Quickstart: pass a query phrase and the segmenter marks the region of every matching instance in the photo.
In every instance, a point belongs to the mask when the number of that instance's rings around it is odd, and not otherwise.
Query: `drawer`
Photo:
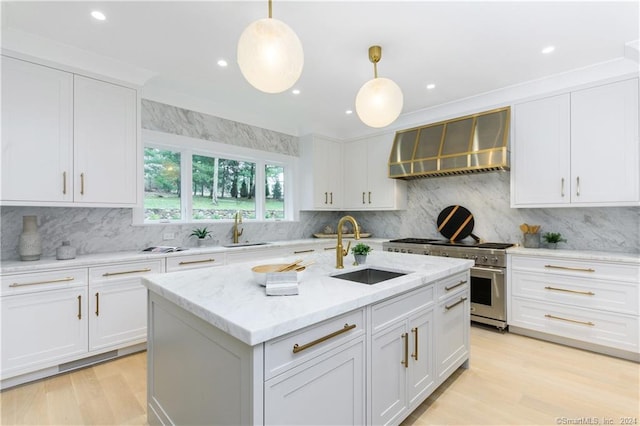
[[[469,287],[469,275],[466,273],[462,273],[445,279],[437,282],[436,285],[436,289],[438,300],[440,301],[457,293],[467,291]]]
[[[166,258],[166,272],[175,272],[175,271],[209,267],[222,266],[225,264],[225,257],[224,253],[210,253],[208,254],[198,254],[182,256],[171,256]]]
[[[91,282],[116,280],[120,280],[124,278],[137,277],[149,274],[162,272],[162,259],[156,259],[158,260],[121,263],[89,268],[89,278]]]
[[[512,317],[509,322],[510,325],[582,341],[634,352],[639,352],[640,317],[631,315],[615,314],[549,303],[542,303],[536,300],[522,299],[513,297],[512,302]]]
[[[589,260],[560,259],[549,257],[534,257],[511,255],[511,263],[510,267],[512,271],[520,270],[534,272],[543,272],[563,276],[597,278],[605,280],[611,280],[631,282],[637,284],[640,273],[640,265]]]
[[[415,311],[434,303],[434,285],[428,285],[373,305],[371,309],[373,330],[374,334],[379,329],[384,327],[389,324],[406,317]]]
[[[604,281],[599,279],[587,278],[578,279],[573,277],[536,273],[513,271],[511,277],[511,287],[512,295],[527,298],[533,298],[545,301],[571,305],[579,307],[609,311],[619,313],[638,314],[640,310],[640,302],[639,287],[637,283],[633,284],[624,282],[610,281]]]
[[[287,251],[282,248],[276,247],[269,247],[271,248],[266,248],[254,250],[244,250],[230,251],[226,253],[226,263],[230,264],[246,262],[272,258],[283,257],[286,255]]]
[[[269,341],[264,343],[265,375],[265,380],[275,376],[293,367],[309,360],[354,338],[366,334],[365,309],[360,309],[330,319],[303,329]],[[295,347],[297,352],[293,353]]]
[[[76,269],[68,269],[52,271],[4,275],[0,277],[1,285],[1,296],[5,296],[37,292],[86,285],[87,283],[87,268],[78,268]]]

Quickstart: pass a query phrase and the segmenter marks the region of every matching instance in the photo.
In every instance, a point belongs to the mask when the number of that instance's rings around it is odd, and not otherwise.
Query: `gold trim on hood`
[[[389,178],[410,179],[420,177],[431,177],[505,170],[509,170],[509,154],[508,150],[510,115],[510,107],[505,107],[396,132],[389,160]]]

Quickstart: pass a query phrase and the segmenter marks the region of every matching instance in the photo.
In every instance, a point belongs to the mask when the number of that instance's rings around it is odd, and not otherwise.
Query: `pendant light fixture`
[[[374,65],[374,78],[365,83],[360,89],[356,97],[356,111],[359,117],[366,125],[376,128],[384,127],[392,123],[399,115],[403,106],[403,95],[399,86],[393,80],[386,78],[378,78],[377,71],[377,64],[381,58],[381,46],[371,46],[369,49],[369,59]]]
[[[272,18],[272,0],[268,1],[269,10],[268,17],[253,22],[244,30],[238,42],[237,55],[238,64],[243,75],[248,82],[257,89],[267,93],[280,93],[292,87],[301,75],[304,61],[304,55],[302,45],[298,37],[292,29],[283,22]]]

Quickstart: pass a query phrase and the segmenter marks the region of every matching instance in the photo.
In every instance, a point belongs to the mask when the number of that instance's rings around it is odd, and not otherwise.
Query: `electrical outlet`
[[[175,239],[175,233],[172,232],[168,232],[163,234],[163,240],[171,240]]]

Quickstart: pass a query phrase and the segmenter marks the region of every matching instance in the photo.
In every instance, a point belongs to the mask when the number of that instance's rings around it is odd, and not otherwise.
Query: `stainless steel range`
[[[494,326],[501,330],[507,328],[505,284],[506,260],[506,249],[514,244],[507,243],[451,242],[446,240],[411,238],[404,238],[382,243],[384,251],[423,255],[460,258],[474,260],[476,265],[471,268],[470,274],[471,278],[470,288],[471,298],[471,320]]]

